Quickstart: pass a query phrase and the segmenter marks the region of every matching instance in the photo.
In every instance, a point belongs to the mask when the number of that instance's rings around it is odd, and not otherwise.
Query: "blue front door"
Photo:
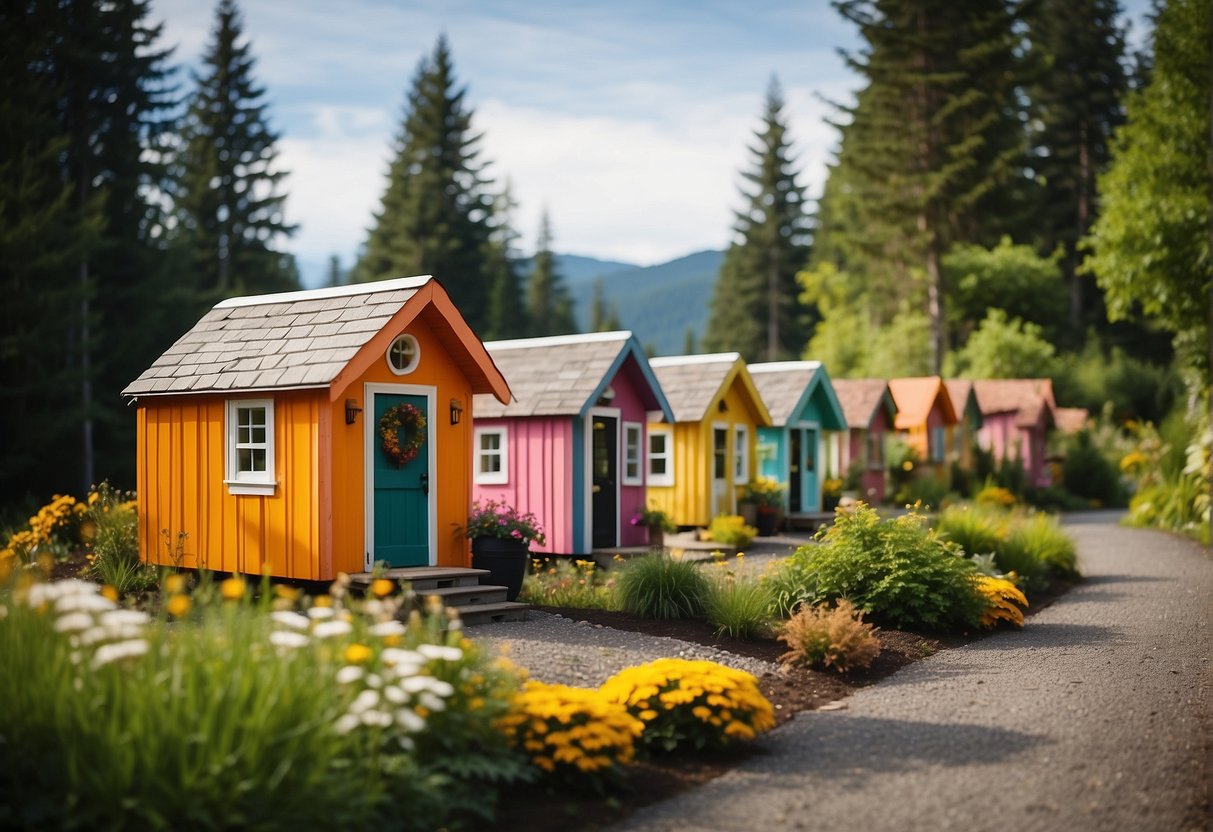
[[[411,461],[398,465],[383,449],[378,426],[385,413],[391,408],[404,404],[414,406],[429,421],[427,397],[423,396],[376,393],[374,397],[374,431],[372,435],[373,481],[373,562],[382,561],[393,567],[429,565],[429,460],[431,449],[428,435]],[[398,433],[400,446],[404,448],[409,438],[409,428],[402,428]]]

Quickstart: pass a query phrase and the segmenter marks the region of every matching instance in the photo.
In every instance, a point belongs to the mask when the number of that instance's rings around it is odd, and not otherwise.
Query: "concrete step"
[[[498,603],[480,604],[460,608],[460,614],[464,626],[471,626],[510,621],[525,621],[528,617],[529,605],[523,603],[502,601]]]

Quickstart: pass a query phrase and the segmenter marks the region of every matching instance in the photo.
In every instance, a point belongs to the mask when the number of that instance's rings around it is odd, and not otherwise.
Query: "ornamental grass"
[[[840,599],[834,607],[823,605],[803,608],[786,622],[779,637],[790,649],[779,658],[782,662],[812,668],[819,667],[830,668],[843,672],[853,669],[868,667],[881,651],[876,628],[863,621],[863,615],[847,599]]]
[[[616,587],[619,604],[624,611],[647,618],[664,619],[692,618],[702,614],[705,598],[709,590],[707,580],[699,566],[690,561],[677,561],[660,554],[649,554],[628,561],[621,570]]]
[[[976,589],[986,599],[988,607],[981,617],[981,626],[992,629],[1002,621],[1021,629],[1024,624],[1024,611],[1028,606],[1027,599],[1011,580],[1005,578],[982,576],[976,580]]]
[[[635,742],[645,728],[644,723],[629,714],[628,709],[598,690],[531,681],[514,698],[510,712],[498,721],[498,725],[514,746],[527,754],[534,765],[544,772],[548,778],[564,785],[588,788],[602,792],[619,781],[625,767],[635,760]]]
[[[608,679],[599,689],[607,698],[622,705],[645,726],[639,742],[651,753],[665,753],[724,748],[739,741],[750,740],[775,726],[774,710],[770,702],[763,696],[753,675],[710,661],[666,658],[623,670]]]

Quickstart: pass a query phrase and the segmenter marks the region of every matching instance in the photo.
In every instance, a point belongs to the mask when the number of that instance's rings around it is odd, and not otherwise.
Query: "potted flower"
[[[784,487],[772,478],[760,477],[746,484],[741,500],[742,504],[752,504],[755,510],[755,524],[759,536],[769,536],[774,534],[782,514]]]
[[[514,601],[520,593],[529,558],[529,545],[533,541],[543,545],[545,537],[541,526],[533,513],[522,513],[503,502],[490,500],[486,502],[475,502],[467,522],[465,534],[472,542],[472,568],[489,570],[492,583],[507,587],[507,600]]]
[[[648,531],[648,537],[649,545],[654,548],[662,548],[664,544],[664,533],[673,532],[677,529],[665,512],[659,509],[641,507],[633,516],[630,521],[632,526],[644,526]]]
[[[827,512],[831,512],[835,510],[839,504],[844,484],[842,479],[834,478],[829,478],[823,481],[822,490],[822,500],[823,510]]]

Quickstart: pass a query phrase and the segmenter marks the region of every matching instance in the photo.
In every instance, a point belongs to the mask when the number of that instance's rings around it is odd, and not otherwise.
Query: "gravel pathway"
[[[1199,546],[1162,533],[1119,528],[1107,514],[1074,518],[1069,528],[1077,541],[1086,581],[1032,619],[1021,633],[1010,631],[932,656],[849,698],[847,710],[803,713],[762,741],[762,752],[724,776],[692,792],[642,810],[618,826],[618,830],[858,829],[863,830],[1098,830],[1213,830],[1210,796],[1213,678],[1209,616],[1213,610],[1213,562]]]

